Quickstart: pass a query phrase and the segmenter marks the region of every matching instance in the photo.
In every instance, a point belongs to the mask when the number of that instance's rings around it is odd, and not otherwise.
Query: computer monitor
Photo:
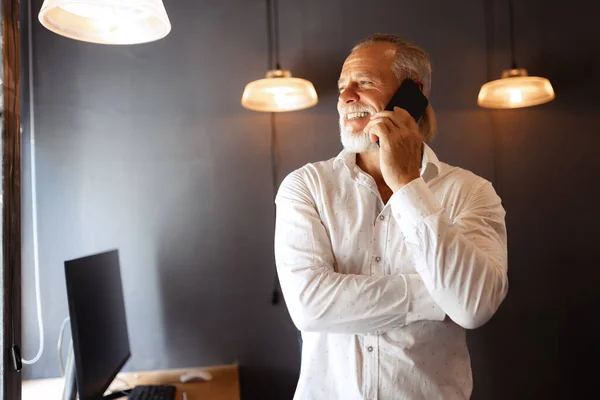
[[[103,398],[104,393],[112,381],[130,357],[130,349],[123,294],[118,249],[77,259],[65,261],[65,275],[73,345],[74,371],[71,367],[71,384],[76,381],[77,391],[80,400],[94,400]],[[65,381],[69,384],[69,372]],[[76,380],[72,379],[75,374]]]

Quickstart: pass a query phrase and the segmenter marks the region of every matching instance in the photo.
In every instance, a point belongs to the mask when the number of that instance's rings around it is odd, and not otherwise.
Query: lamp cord
[[[268,52],[268,70],[272,70],[274,66],[275,66],[275,69],[281,69],[280,62],[279,39],[279,29],[278,0],[266,0],[267,16],[267,30]],[[274,64],[273,61],[275,61],[275,65]]]
[[[275,53],[276,69],[281,70],[280,59],[279,32],[279,19],[278,4],[278,0],[273,0],[274,8],[274,28],[275,36],[274,34],[275,42]]]
[[[275,113],[271,111],[270,116],[270,125],[271,129],[270,142],[270,157],[271,161],[272,183],[272,187],[273,199],[275,199],[277,192],[277,183],[278,179],[277,168],[277,156],[276,152],[277,144],[277,134],[275,120]],[[277,272],[275,268],[271,305],[275,305],[279,303],[280,293],[279,286],[279,281]],[[276,219],[276,209],[274,206],[274,222]]]
[[[273,66],[273,43],[272,26],[271,22],[272,18],[272,13],[271,0],[266,0],[266,5],[267,17],[266,21],[267,27],[266,32],[267,30],[268,59],[268,63],[267,70],[271,70]]]
[[[493,185],[498,195],[502,198],[502,192],[501,181],[502,177],[500,169],[502,164],[502,155],[501,151],[502,145],[502,138],[501,133],[497,128],[497,111],[493,110],[489,112],[492,141],[492,164],[493,170],[492,177]],[[495,78],[492,72],[494,68],[491,55],[495,40],[494,31],[494,26],[495,16],[493,0],[487,0],[486,3],[485,19],[486,39],[487,76],[489,82]]]
[[[273,62],[275,58],[275,69],[281,69],[279,57],[279,35],[278,12],[278,5],[277,0],[266,0],[267,14],[267,30],[268,52],[268,69],[273,70]],[[275,113],[271,111],[270,116],[270,150],[271,172],[273,200],[276,197],[278,176],[277,171],[277,157],[276,150],[277,144],[276,140],[277,136],[276,126]],[[280,294],[278,274],[275,267],[271,304],[275,305],[279,303]],[[274,222],[276,218],[276,210],[274,206]]]
[[[277,141],[277,136],[275,120],[275,113],[271,111],[270,116],[270,124],[271,128],[270,145],[271,170],[272,174],[272,186],[273,198],[275,199],[277,192],[277,179],[278,181],[277,172],[277,157],[276,153]]]
[[[517,66],[515,54],[514,28],[513,3],[512,0],[508,0],[509,9],[509,13],[510,35],[511,57],[511,68],[513,69],[517,69]]]

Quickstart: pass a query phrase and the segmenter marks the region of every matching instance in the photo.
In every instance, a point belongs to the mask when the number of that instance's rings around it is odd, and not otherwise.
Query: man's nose
[[[341,103],[350,104],[355,102],[359,100],[359,96],[353,88],[349,87],[347,87],[340,93],[339,100]]]

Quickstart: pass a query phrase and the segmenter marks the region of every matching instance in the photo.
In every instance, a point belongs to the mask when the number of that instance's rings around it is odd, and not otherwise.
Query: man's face
[[[338,82],[340,93],[337,106],[339,115],[340,134],[342,142],[345,148],[356,153],[378,150],[378,146],[370,141],[370,137],[364,130],[372,114],[383,110],[400,84],[391,68],[395,53],[394,45],[386,43],[377,44],[364,46],[351,53],[345,61]]]

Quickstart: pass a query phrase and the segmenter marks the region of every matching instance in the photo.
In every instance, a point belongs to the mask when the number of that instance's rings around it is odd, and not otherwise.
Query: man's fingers
[[[380,147],[382,144],[387,147],[389,145],[390,137],[390,132],[395,129],[397,129],[392,122],[387,117],[369,124],[369,129],[364,130],[371,135],[371,141],[374,142],[380,141],[379,142]]]
[[[382,117],[373,119],[369,122],[365,128],[365,131],[368,132],[368,129],[372,128],[378,124],[380,124],[386,127],[388,131],[383,133],[386,133],[395,137],[399,135],[399,137],[406,137],[409,132],[408,127],[402,124],[396,125],[390,118],[386,117]]]
[[[392,118],[394,113],[387,111],[384,112],[375,114],[370,118],[370,122],[374,122],[386,120],[391,122],[394,126],[399,127],[397,128],[402,127]]]
[[[387,143],[390,131],[396,128],[390,120],[386,118],[382,118],[375,121],[370,121],[365,128],[366,132],[372,135],[371,138],[372,142],[377,140],[373,140],[373,136],[376,136],[381,142],[382,138],[384,142]]]
[[[379,118],[371,119],[365,128],[365,132],[372,128],[378,125],[386,126],[387,130],[387,134],[388,133],[397,128],[398,128],[389,118],[383,117],[385,118]]]
[[[370,134],[370,140],[373,142],[377,142],[381,138],[385,136],[387,136],[388,130],[387,132],[387,127],[382,123],[375,123],[377,124],[373,124],[367,125],[367,126],[364,131]]]
[[[382,111],[373,115],[370,120],[387,117],[398,127],[406,126],[410,129],[417,129],[417,125],[414,119],[406,110],[399,107],[394,107],[394,111]]]
[[[394,118],[398,120],[399,119],[401,119],[403,124],[412,130],[418,130],[417,122],[415,120],[406,110],[402,109],[399,107],[395,107],[394,110]]]

